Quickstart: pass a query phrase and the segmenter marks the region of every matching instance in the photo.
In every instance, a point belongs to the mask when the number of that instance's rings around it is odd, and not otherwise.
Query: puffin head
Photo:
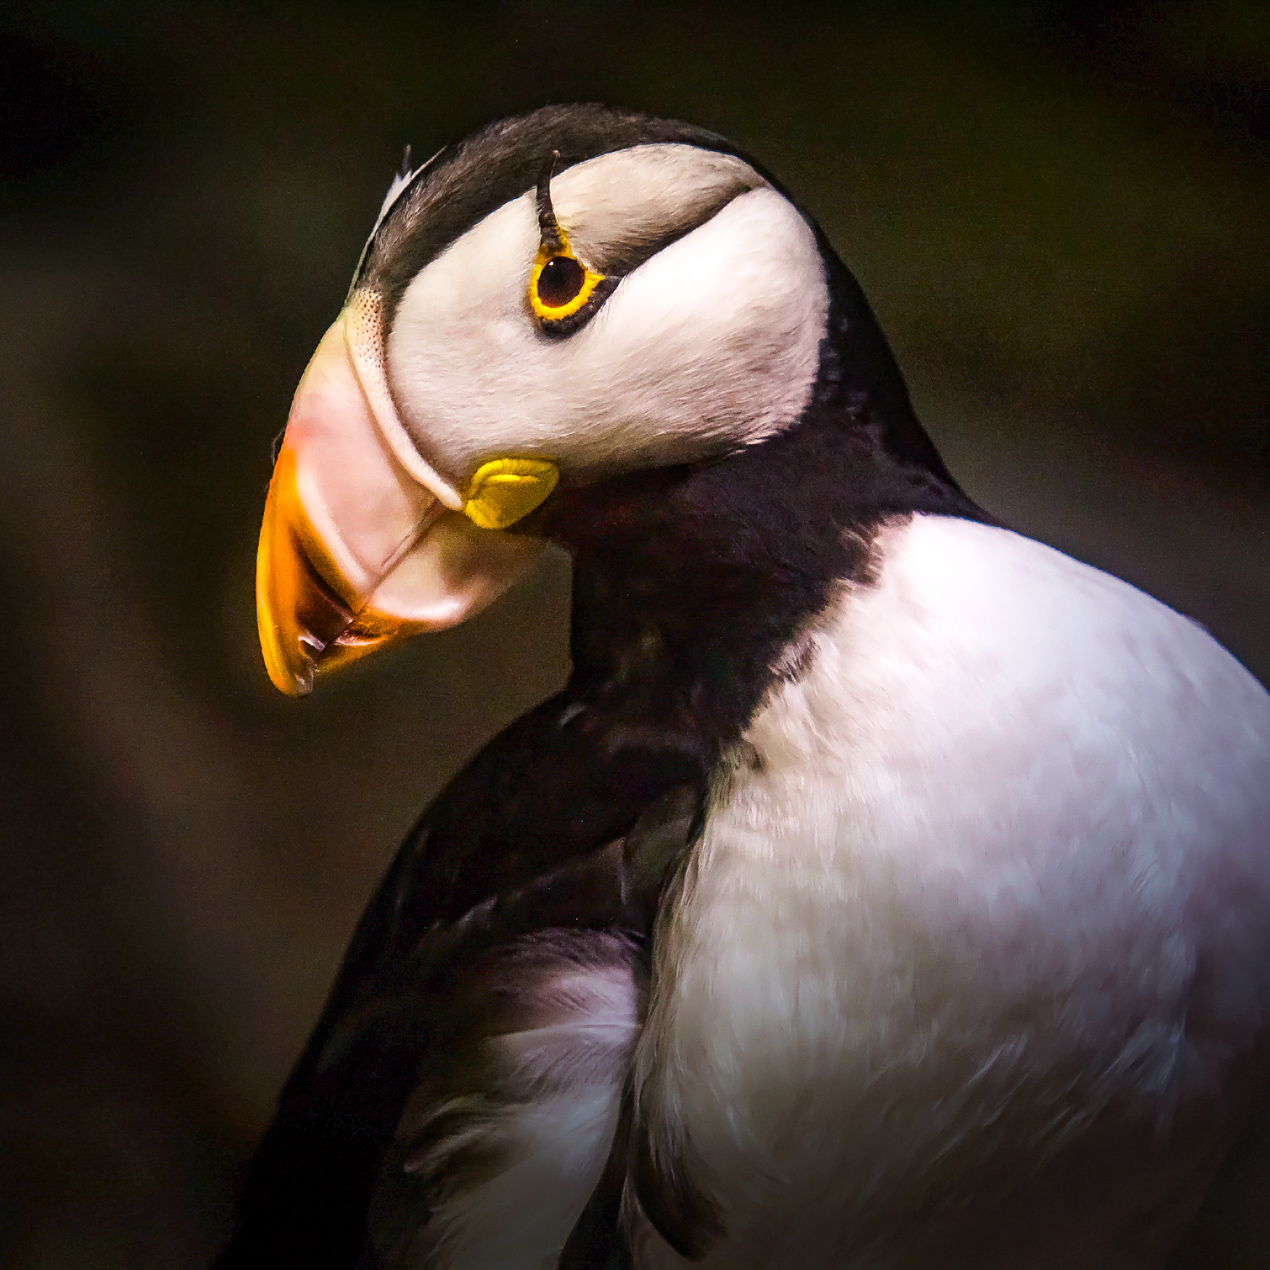
[[[688,125],[598,106],[560,106],[490,125],[394,181],[360,261],[343,309],[318,346],[297,390],[270,487],[258,553],[257,598],[260,637],[270,678],[286,694],[306,693],[315,674],[410,634],[452,626],[492,601],[527,568],[545,541],[546,510],[561,498],[585,509],[587,493],[620,475],[706,464],[766,442],[796,424],[823,378],[832,295],[851,281],[808,218],[752,163],[719,137]]]

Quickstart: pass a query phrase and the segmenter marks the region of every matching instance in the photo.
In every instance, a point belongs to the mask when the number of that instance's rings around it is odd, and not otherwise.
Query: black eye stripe
[[[522,117],[496,121],[445,150],[397,200],[371,244],[354,285],[379,291],[384,302],[385,332],[389,329],[398,303],[412,279],[450,243],[504,203],[533,188],[541,170],[543,156],[555,149],[562,154],[555,173],[591,158],[643,144],[686,144],[710,151],[735,154],[736,148],[719,136],[685,123],[597,105],[548,106]]]

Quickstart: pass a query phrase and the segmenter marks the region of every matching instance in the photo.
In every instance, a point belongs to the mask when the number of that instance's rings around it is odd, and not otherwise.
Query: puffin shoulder
[[[1009,530],[951,517],[915,514],[879,530],[869,580],[846,584],[791,662],[797,670],[777,684],[745,735],[760,761],[757,774],[736,786],[738,804],[802,820],[817,809],[844,842],[868,839],[904,878],[951,886],[959,906],[971,881],[987,908],[1000,879],[1026,875],[1045,899],[1045,911],[1099,912],[1109,933],[1132,911],[1153,941],[1178,937],[1234,994],[1211,1008],[1234,1022],[1270,1012],[1270,693],[1200,626],[1123,581]]]
[[[979,689],[992,687],[983,680],[993,678],[1004,692],[1061,680],[1071,684],[1091,711],[1116,699],[1131,701],[1135,711],[1176,710],[1184,701],[1189,715],[1225,716],[1250,752],[1270,748],[1270,693],[1200,625],[1123,580],[1004,527],[953,517],[919,513],[883,528],[879,535],[877,585],[861,591],[842,612],[856,611],[856,629],[873,626],[880,638],[937,642]]]
[[[815,675],[838,695],[846,735],[854,733],[850,769],[879,790],[892,789],[897,772],[909,796],[923,799],[950,851],[980,861],[997,825],[1012,859],[1030,858],[1039,876],[1068,876],[1056,863],[1081,845],[1083,867],[1118,874],[1150,927],[1182,933],[1203,968],[1195,977],[1194,1024],[1221,1016],[1257,1030],[1270,1013],[1270,692],[1199,624],[1119,579],[1008,529],[949,517],[917,514],[880,531],[875,582],[847,591],[819,645]]]

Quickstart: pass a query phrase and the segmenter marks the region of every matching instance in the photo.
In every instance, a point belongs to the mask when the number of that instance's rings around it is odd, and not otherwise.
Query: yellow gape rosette
[[[504,529],[516,523],[535,509],[550,495],[558,480],[558,470],[555,464],[546,460],[527,458],[499,458],[482,464],[473,475],[463,507],[464,514],[478,527],[493,530]]]

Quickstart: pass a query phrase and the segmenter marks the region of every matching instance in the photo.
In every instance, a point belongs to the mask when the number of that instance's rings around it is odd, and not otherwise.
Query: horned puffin
[[[1270,695],[1204,629],[1127,584],[1007,529],[962,492],[915,417],[903,380],[860,289],[819,228],[764,169],[714,133],[622,109],[571,104],[493,123],[393,182],[339,317],[321,341],[296,393],[268,495],[258,555],[257,607],[267,673],[283,693],[395,639],[461,622],[517,580],[547,541],[573,554],[572,673],[567,685],[488,744],[422,814],[371,903],[244,1182],[239,1229],[219,1265],[441,1270],[704,1267],[708,1270],[974,1270],[1162,1266],[1194,1214],[1265,1080],[1270,1016]]]

